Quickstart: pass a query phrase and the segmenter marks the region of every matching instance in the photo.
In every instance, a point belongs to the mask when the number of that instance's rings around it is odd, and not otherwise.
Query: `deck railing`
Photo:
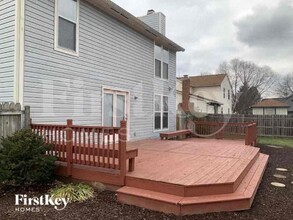
[[[73,125],[72,119],[68,119],[66,125],[38,124],[31,123],[31,129],[43,137],[46,143],[51,144],[52,147],[48,154],[56,156],[58,162],[65,162],[67,167],[67,175],[71,177],[72,171],[72,167],[75,165],[81,165],[99,168],[102,168],[105,172],[113,170],[120,171],[119,174],[125,177],[126,171],[126,152],[127,130],[126,121],[121,121],[120,127],[87,126]]]
[[[244,136],[245,138],[245,144],[248,145],[255,145],[256,143],[257,134],[256,123],[251,123],[247,122],[241,123],[232,123],[204,121],[194,121],[194,122],[190,124],[193,124],[192,128],[196,136],[209,137],[216,137],[217,139],[221,139],[225,136],[230,135],[235,137],[236,136]]]

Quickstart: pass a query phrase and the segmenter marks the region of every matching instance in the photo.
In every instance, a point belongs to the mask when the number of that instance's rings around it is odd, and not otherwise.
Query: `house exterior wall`
[[[15,43],[15,18],[16,4],[15,0],[4,0],[0,2],[0,32],[1,30],[0,39],[0,97],[0,102],[9,102],[14,101],[14,77]]]
[[[219,115],[222,111],[223,108],[223,114],[232,114],[232,89],[228,77],[225,77],[225,78],[220,86],[200,87],[196,88],[192,87],[190,89],[190,94],[192,94],[190,97],[190,102],[195,104],[194,105],[195,111],[205,113],[212,114],[216,113],[215,112],[214,106],[208,105],[209,100],[213,100],[223,104],[219,107],[218,108]],[[182,84],[181,80],[177,79],[176,81],[177,101],[177,106],[182,100],[182,96],[180,99],[180,95],[182,91]],[[223,88],[225,88],[225,99],[224,97],[223,92]],[[230,91],[230,99],[228,99],[228,91]],[[203,99],[196,96],[198,96],[205,98]]]
[[[194,95],[190,95],[190,103],[193,103],[194,105],[194,111],[203,113],[214,114],[214,107],[210,105],[208,105],[208,100],[197,97]],[[178,106],[181,102],[182,104],[182,81],[177,79],[176,82],[176,102],[177,110],[179,110]],[[194,89],[190,88],[190,94],[192,94],[193,90]]]
[[[253,108],[252,111],[253,115],[288,115],[288,109],[286,108]]]
[[[64,123],[67,118],[72,118],[75,124],[102,125],[102,92],[103,88],[117,89],[129,92],[130,112],[128,118],[130,129],[130,139],[140,139],[158,136],[160,132],[154,132],[154,94],[169,95],[169,130],[175,130],[176,97],[174,92],[168,88],[175,88],[176,80],[176,52],[170,52],[169,69],[169,81],[154,78],[154,42],[150,40],[85,2],[80,1],[79,24],[79,57],[59,52],[54,50],[54,0],[27,0],[25,11],[25,47],[24,82],[24,105],[31,105],[31,115],[35,123]],[[135,95],[139,99],[134,99]]]
[[[231,114],[232,112],[232,89],[231,85],[227,76],[226,76],[221,85],[221,93],[219,94],[220,98],[220,99],[216,101],[218,101],[224,104],[219,108],[223,107],[223,113],[226,114]],[[225,97],[224,99],[223,90],[225,87]],[[228,90],[230,93],[230,99],[228,99]]]
[[[263,108],[253,108],[252,111],[253,115],[263,115],[264,111]]]
[[[288,115],[288,109],[286,108],[276,108],[276,115]]]

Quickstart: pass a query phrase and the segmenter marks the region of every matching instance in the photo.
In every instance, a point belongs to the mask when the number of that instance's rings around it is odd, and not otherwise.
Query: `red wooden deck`
[[[125,203],[155,210],[182,215],[208,212],[238,210],[249,209],[261,179],[267,163],[268,156],[259,153],[259,149],[257,148],[245,145],[243,140],[221,140],[192,138],[190,139],[175,141],[163,141],[155,139],[151,139],[128,143],[128,148],[138,148],[138,157],[136,158],[135,171],[126,173],[125,186],[118,190],[118,200]]]

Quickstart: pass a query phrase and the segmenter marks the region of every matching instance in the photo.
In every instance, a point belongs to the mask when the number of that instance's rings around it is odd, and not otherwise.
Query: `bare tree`
[[[239,98],[239,93],[238,95],[239,90],[243,85],[247,85],[249,89],[253,87],[257,89],[261,96],[262,95],[269,92],[276,81],[275,78],[276,74],[270,67],[266,66],[261,67],[252,62],[236,59],[232,59],[229,63],[225,62],[221,63],[217,71],[219,73],[224,73],[228,74],[232,85],[233,97],[232,101],[234,107],[236,105]]]
[[[293,73],[289,74],[288,73],[285,77],[281,78],[280,82],[276,85],[276,92],[280,97],[285,98],[290,97],[288,96],[293,95]]]

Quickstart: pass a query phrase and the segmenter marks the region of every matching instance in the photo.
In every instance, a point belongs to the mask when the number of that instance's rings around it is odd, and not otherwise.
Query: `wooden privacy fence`
[[[40,135],[44,138],[45,142],[52,145],[52,147],[48,154],[56,156],[58,163],[61,167],[59,170],[59,174],[73,177],[78,179],[89,180],[95,180],[99,179],[103,182],[118,185],[124,185],[124,178],[126,174],[126,157],[127,125],[126,121],[121,121],[121,127],[87,126],[73,125],[72,120],[67,120],[67,125],[35,124],[31,123],[32,130]]]
[[[292,137],[293,135],[293,116],[291,115],[235,115],[216,115],[210,114],[203,119],[201,119],[205,121],[224,122],[229,122],[233,123],[234,122],[238,123],[249,122],[253,122],[257,124],[257,132],[259,136],[265,136],[288,137]]]
[[[230,123],[220,122],[198,121],[194,121],[189,123],[188,122],[188,127],[194,131],[192,132],[196,135],[194,136],[205,137],[216,137],[217,139],[221,139],[227,136],[231,135],[232,137],[239,136],[244,136],[245,138],[245,144],[254,146],[256,145],[257,133],[257,128],[256,123]]]
[[[7,102],[3,103],[0,103],[0,138],[5,137],[11,135],[18,130],[22,128],[27,128],[29,127],[30,117],[30,107],[26,106],[24,111],[22,111],[21,106],[19,103],[16,104],[12,102],[11,103]]]

